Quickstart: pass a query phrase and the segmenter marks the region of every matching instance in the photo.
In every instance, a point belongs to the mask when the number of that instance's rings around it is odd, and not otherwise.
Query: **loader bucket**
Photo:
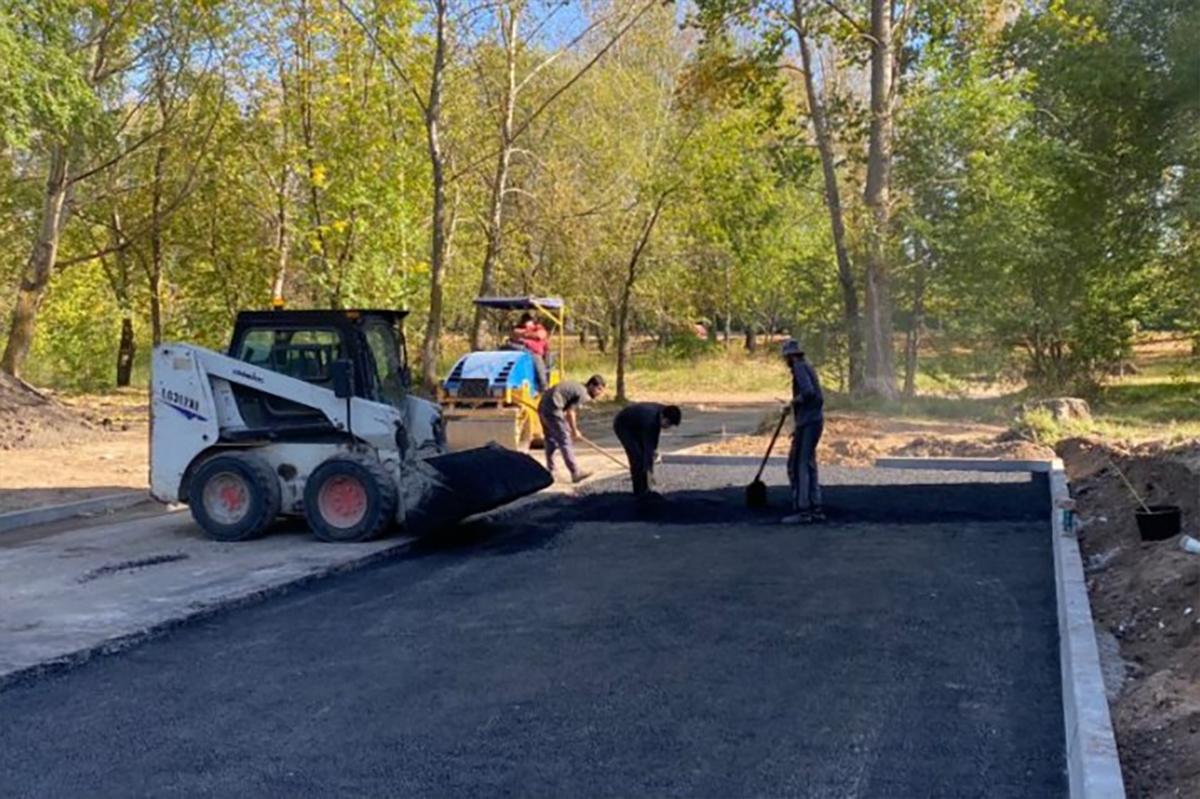
[[[412,470],[406,469],[405,487],[406,513],[406,527],[412,534],[423,534],[508,503],[546,488],[554,482],[552,476],[530,456],[492,444],[482,447],[429,458],[418,462]]]

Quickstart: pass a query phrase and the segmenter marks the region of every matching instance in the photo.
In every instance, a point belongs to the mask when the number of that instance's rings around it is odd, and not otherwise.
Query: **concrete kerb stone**
[[[126,491],[74,502],[47,506],[0,514],[0,533],[63,520],[75,517],[109,513],[152,501],[146,491]]]
[[[1054,459],[1049,472],[1052,507],[1053,546],[1060,639],[1060,657],[1069,788],[1071,799],[1122,799],[1126,796],[1101,668],[1093,621],[1078,541],[1065,522],[1066,514],[1059,504],[1069,498],[1068,482],[1061,460]]]
[[[879,468],[930,470],[970,471],[975,472],[1015,472],[1048,473],[1052,471],[1052,461],[1044,460],[1011,460],[992,458],[932,458],[910,457],[886,457],[876,459],[874,465]]]

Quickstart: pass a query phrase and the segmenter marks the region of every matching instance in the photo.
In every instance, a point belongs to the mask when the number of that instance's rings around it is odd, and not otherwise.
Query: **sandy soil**
[[[870,466],[877,457],[890,456],[933,457],[994,457],[1016,459],[1042,459],[1054,456],[1049,448],[1028,442],[1005,440],[1005,428],[969,422],[951,422],[905,419],[891,419],[855,414],[831,413],[826,416],[825,428],[819,451],[820,462],[851,466]],[[763,418],[756,435],[731,437],[699,447],[694,451],[705,454],[763,454],[779,417],[769,414]],[[786,428],[776,446],[775,454],[785,454],[788,445]]]
[[[1200,538],[1200,441],[1169,449],[1155,443],[1126,448],[1092,439],[1070,439],[1057,447],[1072,482],[1093,609],[1098,624],[1116,641],[1121,663],[1116,665],[1117,685],[1110,686],[1110,703],[1129,795],[1143,798],[1200,797],[1200,556],[1181,551],[1177,537],[1161,542],[1142,542],[1133,513],[1137,503],[1117,472],[1119,467],[1148,504],[1176,504],[1183,509],[1183,532]]]
[[[144,390],[129,390],[101,396],[60,397],[34,390],[0,373],[0,513],[90,498],[129,489],[144,489],[147,485],[147,404]]]

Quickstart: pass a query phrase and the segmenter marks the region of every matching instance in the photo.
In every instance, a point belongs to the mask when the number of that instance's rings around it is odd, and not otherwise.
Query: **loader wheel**
[[[304,493],[305,514],[311,529],[319,539],[329,542],[363,542],[378,536],[393,522],[398,502],[397,488],[392,478],[379,462],[365,457],[349,455],[329,459],[320,465],[306,481]]]
[[[259,536],[279,514],[281,506],[281,490],[278,479],[268,463],[256,454],[239,452],[215,457],[203,463],[196,471],[189,482],[188,502],[193,518],[212,539],[229,542],[246,540]]]

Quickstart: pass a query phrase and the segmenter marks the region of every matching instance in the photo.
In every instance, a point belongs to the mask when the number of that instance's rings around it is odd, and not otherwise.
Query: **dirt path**
[[[0,455],[0,513],[81,500],[129,489],[145,489],[148,484],[148,436],[146,425],[137,425],[126,431],[93,436],[79,444],[10,450]]]

